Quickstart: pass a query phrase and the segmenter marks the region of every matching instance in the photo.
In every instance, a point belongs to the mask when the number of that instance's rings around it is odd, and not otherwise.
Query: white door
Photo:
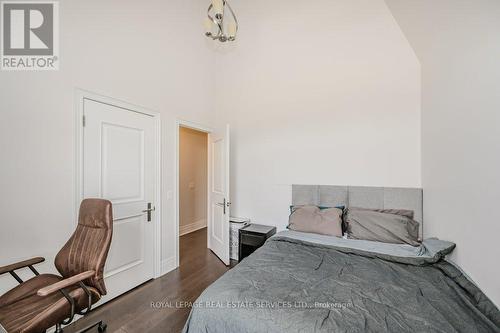
[[[156,146],[156,130],[154,117],[127,109],[84,98],[83,159],[83,198],[95,197],[108,199],[112,202],[114,219],[112,243],[105,267],[105,281],[109,294],[102,300],[107,301],[154,277],[154,242],[153,223],[157,223],[154,212],[145,212],[150,204],[153,210],[155,204],[156,168],[157,151]]]
[[[210,169],[209,210],[208,214],[209,218],[209,226],[208,230],[209,234],[208,241],[209,248],[228,266],[230,262],[229,257],[229,234],[230,230],[229,225],[230,210],[229,191],[230,186],[229,179],[230,129],[228,124],[224,130],[212,132],[210,135]]]

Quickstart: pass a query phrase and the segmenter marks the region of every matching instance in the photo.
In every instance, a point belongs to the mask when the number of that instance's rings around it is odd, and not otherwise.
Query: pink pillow
[[[305,232],[331,236],[342,237],[342,217],[343,211],[338,208],[331,208],[321,209],[316,206],[298,206],[300,207],[295,207],[293,212],[290,216],[288,229],[296,231]]]

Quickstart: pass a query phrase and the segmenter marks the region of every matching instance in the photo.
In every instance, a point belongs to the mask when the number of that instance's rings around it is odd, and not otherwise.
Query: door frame
[[[160,113],[134,104],[81,89],[76,89],[75,94],[75,130],[76,128],[75,145],[76,150],[75,163],[75,190],[74,222],[76,225],[78,217],[79,206],[83,198],[83,130],[84,100],[86,99],[120,108],[126,111],[144,114],[153,117],[155,124],[156,150],[155,173],[156,181],[154,193],[155,210],[153,228],[153,234],[154,272],[153,277],[157,278],[161,276],[161,225],[162,219],[161,208],[162,204],[161,197],[161,185],[162,177],[161,162],[162,158],[161,153],[161,122]]]
[[[210,136],[213,131],[211,127],[193,122],[180,119],[176,119],[176,124],[175,147],[176,145],[175,164],[175,197],[174,201],[175,213],[175,267],[179,267],[180,263],[180,253],[179,242],[180,238],[179,231],[180,215],[179,217],[180,194],[179,181],[180,173],[179,169],[180,157],[180,128],[183,127],[206,133],[207,135],[207,189],[206,187],[207,195],[207,234],[208,236],[211,229],[209,221],[210,205],[208,204],[210,201],[210,190],[211,182],[210,175],[211,171],[210,156],[211,147],[210,146]],[[207,236],[207,248],[210,248],[210,237]]]

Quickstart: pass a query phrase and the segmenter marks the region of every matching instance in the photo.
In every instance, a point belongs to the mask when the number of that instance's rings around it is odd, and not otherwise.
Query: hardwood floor
[[[129,333],[142,332],[181,332],[191,309],[182,306],[181,302],[194,302],[204,289],[226,272],[229,268],[224,265],[206,246],[206,228],[180,237],[180,267],[157,279],[146,283],[96,309],[86,317],[65,328],[64,332],[70,333],[83,328],[90,324],[99,320],[104,320],[108,325],[108,332],[125,332]],[[156,307],[151,304],[162,301],[164,306]]]

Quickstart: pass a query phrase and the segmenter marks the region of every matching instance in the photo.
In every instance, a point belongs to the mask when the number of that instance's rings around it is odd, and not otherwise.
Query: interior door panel
[[[83,194],[84,198],[95,197],[108,199],[113,203],[114,229],[112,242],[105,270],[105,276],[108,293],[104,300],[109,300],[154,277],[154,248],[153,221],[148,221],[146,211],[149,203],[154,203],[156,178],[155,166],[156,156],[156,138],[155,121],[152,116],[85,98],[84,105],[85,126],[83,132]]]

